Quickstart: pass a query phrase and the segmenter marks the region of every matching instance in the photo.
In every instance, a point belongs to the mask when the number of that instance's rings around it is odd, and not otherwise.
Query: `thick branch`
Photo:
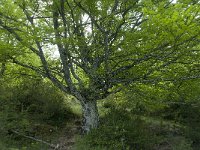
[[[59,26],[58,17],[59,19],[58,7],[54,3],[55,7],[53,11],[53,23],[55,35],[55,37],[57,41],[57,45],[61,60],[63,66],[64,78],[66,83],[69,87],[71,94],[74,95],[83,105],[86,100],[77,89],[74,84],[71,78],[70,67],[72,65],[70,59],[70,54],[67,48],[68,47],[64,47],[61,42],[61,38],[59,32]]]
[[[64,86],[58,79],[52,76],[47,76],[45,72],[37,67],[30,65],[28,65],[19,61],[12,57],[10,58],[13,60],[13,64],[14,63],[25,68],[26,68],[30,69],[43,76],[44,77],[48,77],[56,87],[57,87],[62,91],[70,94],[68,87]]]

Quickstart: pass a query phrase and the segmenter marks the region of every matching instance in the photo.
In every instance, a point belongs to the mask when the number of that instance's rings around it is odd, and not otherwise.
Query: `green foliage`
[[[191,103],[187,102],[189,103],[181,104],[176,104],[172,105],[169,107],[171,112],[171,116],[173,116],[175,121],[176,121],[180,122],[183,126],[183,130],[186,137],[190,139],[194,143],[200,143],[200,104],[199,102],[193,103],[195,102]]]
[[[165,149],[176,150],[193,150],[192,146],[192,142],[189,140],[181,136],[176,136],[170,135],[172,136],[169,136],[161,143],[154,149],[158,150],[163,149],[167,148]]]
[[[194,143],[199,143],[200,139],[200,129],[199,82],[196,78],[199,78],[199,37],[200,33],[199,18],[199,3],[195,0],[180,0],[175,3],[169,3],[169,0],[146,0],[136,1],[128,0],[124,1],[112,0],[95,1],[95,0],[69,1],[11,0],[0,0],[0,62],[8,63],[7,77],[4,81],[0,79],[0,129],[2,135],[9,135],[9,129],[16,130],[33,135],[38,131],[40,134],[49,133],[53,125],[57,126],[65,120],[73,117],[71,110],[66,104],[66,97],[46,80],[47,77],[52,83],[65,92],[73,95],[81,102],[88,100],[97,100],[106,98],[109,94],[118,92],[118,90],[124,88],[122,92],[117,93],[112,101],[104,103],[104,107],[111,107],[111,112],[104,116],[100,127],[86,136],[84,142],[89,148],[128,149],[147,149],[156,145],[159,140],[157,133],[147,125],[147,119],[150,115],[154,117],[162,118],[161,122],[167,120],[177,122],[183,129],[184,135]],[[179,149],[190,149],[190,143],[184,137],[180,142]],[[51,54],[57,51],[61,54],[55,57]],[[17,79],[24,74],[32,79],[23,78]],[[196,79],[194,82],[182,82],[189,79]],[[19,140],[18,136],[11,135],[15,141]],[[8,78],[15,78],[16,81],[9,82]],[[155,120],[153,126],[158,127]],[[36,74],[37,80],[33,80]]]
[[[82,142],[91,149],[96,149],[94,148],[101,149],[132,149],[148,149],[149,147],[153,147],[159,142],[159,138],[157,137],[156,137],[155,133],[151,131],[151,130],[144,121],[139,118],[135,116],[134,117],[130,115],[131,114],[123,110],[117,110],[115,109],[105,116],[104,117],[102,121],[102,125],[97,129],[96,130],[92,130],[89,134],[85,136]],[[80,146],[81,142],[77,144]]]
[[[141,150],[153,150],[162,149],[166,148],[172,150],[192,150],[192,141],[184,136],[179,128],[173,127],[174,125],[170,122],[164,122],[163,120],[159,120],[155,118],[150,118],[149,116],[145,117],[139,116],[125,110],[121,109],[113,109],[102,118],[101,126],[97,129],[93,130],[87,135],[81,138],[83,139],[78,138],[74,148],[77,150],[81,149],[88,150],[112,150],[119,149],[136,150],[134,149]]]
[[[103,106],[108,109],[118,108],[119,113],[117,118],[112,120],[116,120],[110,123],[109,120],[113,119],[109,119],[102,123],[106,124],[109,123],[113,126],[114,122],[117,127],[119,123],[118,121],[122,118],[124,118],[124,122],[128,127],[129,118],[123,117],[127,112],[141,116],[146,123],[151,122],[147,125],[156,129],[152,131],[162,139],[157,145],[157,149],[161,149],[164,147],[168,147],[175,150],[182,149],[187,150],[199,147],[200,139],[199,141],[200,135],[197,133],[200,133],[199,128],[200,124],[199,119],[200,114],[199,93],[199,82],[196,78],[196,80],[187,81],[167,82],[159,82],[153,85],[151,84],[137,84],[131,85],[123,90],[123,92],[117,94],[109,98],[113,100],[108,99]],[[103,131],[99,130],[99,134],[101,133],[105,134],[106,136],[102,136],[102,139],[107,139],[104,141],[114,141],[110,139],[115,139],[115,135],[109,134],[113,132],[107,132],[109,127],[102,125],[106,129],[99,128],[103,130]],[[98,130],[92,135],[95,140],[94,135],[98,135]],[[126,113],[119,111],[121,110],[126,110]],[[136,129],[140,130],[140,126],[135,128],[138,128]],[[119,139],[116,143],[120,144]],[[112,127],[112,131],[116,131]],[[100,138],[96,141],[101,141]],[[104,129],[107,134],[107,136],[104,131]],[[116,133],[120,133],[120,131]],[[109,118],[108,116],[105,117]]]
[[[24,135],[35,136],[40,138],[44,137],[47,139],[52,138],[51,136],[57,132],[58,128],[62,126],[66,121],[71,119],[75,117],[70,108],[67,104],[67,97],[50,83],[42,79],[36,80],[25,78],[19,78],[17,81],[9,83],[2,79],[1,82],[0,91],[2,95],[0,97],[0,126],[0,139],[2,147],[1,149],[4,149],[3,146],[7,147],[8,150],[11,147],[15,147],[20,149],[29,150],[45,149],[45,147],[47,148],[44,144],[36,143],[33,141],[22,136],[13,133],[12,131],[17,131]],[[6,140],[1,139],[4,137]]]
[[[50,148],[44,144],[39,143],[35,142],[37,143],[32,142],[34,143],[29,142],[31,143],[26,143],[26,146],[22,145],[19,146],[19,143],[12,142],[14,141],[12,140],[11,140],[8,138],[5,140],[1,138],[0,139],[1,139],[0,144],[0,149],[3,150],[47,150]]]
[[[67,108],[64,95],[60,92],[48,82],[43,82],[42,80],[34,81],[27,79],[26,79],[11,89],[11,94],[9,99],[5,99],[0,102],[5,103],[4,108],[11,112],[11,114],[14,115],[12,112],[17,112],[17,114],[27,114],[32,115],[32,120],[35,116],[38,119],[46,121],[51,120],[55,120],[59,122],[60,124],[61,120],[69,117],[70,119],[71,115],[70,108]],[[18,117],[21,118],[23,117]]]
[[[200,140],[200,120],[200,116],[199,89],[199,82],[200,81],[197,80],[193,81],[187,81],[179,83],[174,84],[171,88],[169,88],[165,100],[163,100],[164,107],[156,109],[153,113],[150,114],[154,116],[154,117],[159,116],[166,120],[169,120],[174,122],[180,126],[182,131],[182,135],[191,141],[193,146],[198,145],[197,147],[199,146]]]
[[[1,15],[0,24],[2,31],[1,35],[0,59],[6,56],[11,61],[21,66],[32,70],[44,77],[48,77],[57,87],[66,92],[65,85],[69,86],[86,99],[104,99],[116,87],[125,85],[132,83],[149,80],[177,79],[189,72],[188,67],[194,63],[193,57],[198,55],[199,52],[193,53],[193,49],[199,50],[198,46],[199,32],[199,4],[186,5],[192,1],[185,3],[180,1],[175,4],[170,3],[166,0],[158,1],[151,0],[143,1],[134,1],[130,0],[122,1],[110,0],[109,2],[105,0],[101,1],[90,0],[76,1],[62,1],[42,2],[38,0],[31,1],[17,0],[14,2],[3,0],[0,12]],[[56,50],[61,54],[54,59],[52,54]],[[74,96],[79,97],[70,91],[66,91]],[[86,90],[89,94],[84,94]],[[86,96],[91,94],[91,98]],[[69,66],[64,65],[69,63]]]

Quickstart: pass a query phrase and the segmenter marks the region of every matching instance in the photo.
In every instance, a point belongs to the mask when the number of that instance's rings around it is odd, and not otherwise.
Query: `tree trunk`
[[[90,130],[94,128],[97,128],[99,121],[99,116],[98,112],[97,103],[94,99],[93,101],[89,101],[85,102],[82,106],[83,116],[83,132],[87,134],[87,132],[88,134]]]

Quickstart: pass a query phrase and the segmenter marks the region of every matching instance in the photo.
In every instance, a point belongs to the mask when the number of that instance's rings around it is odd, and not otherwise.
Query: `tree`
[[[182,2],[175,4],[167,0],[158,1],[122,0],[103,0],[101,1],[95,0],[15,0],[2,0],[0,8],[0,34],[2,46],[0,48],[0,56],[9,63],[13,63],[32,70],[48,79],[61,90],[66,93],[75,96],[80,102],[83,109],[84,131],[88,132],[93,128],[98,126],[99,117],[98,116],[97,101],[105,98],[109,95],[120,91],[123,87],[131,83],[144,82],[149,82],[157,80],[166,80],[159,77],[159,72],[161,72],[171,65],[185,62],[184,58],[199,54],[198,50],[199,34],[200,30],[199,26],[199,7],[198,2],[194,3],[186,4]],[[59,57],[51,54],[56,52],[59,52]]]

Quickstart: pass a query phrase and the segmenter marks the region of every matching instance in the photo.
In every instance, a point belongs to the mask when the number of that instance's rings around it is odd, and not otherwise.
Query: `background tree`
[[[191,78],[189,73],[185,77],[173,75],[174,64],[178,68],[194,65],[192,58],[196,57],[199,53],[199,49],[198,45],[200,28],[199,23],[199,7],[198,2],[188,3],[179,2],[175,4],[166,0],[157,2],[149,0],[145,1],[119,0],[102,1],[90,0],[58,0],[47,1],[45,0],[17,0],[13,1],[9,0],[2,0],[0,8],[0,36],[2,45],[0,49],[1,57],[10,62],[32,70],[46,78],[52,81],[53,84],[67,94],[75,96],[80,102],[83,109],[84,131],[87,132],[98,126],[98,119],[97,101],[105,98],[109,95],[120,91],[123,87],[132,83],[153,82],[163,80],[176,80],[184,78]],[[166,72],[172,72],[172,76],[164,74]],[[57,56],[52,54],[56,52],[60,54]]]

